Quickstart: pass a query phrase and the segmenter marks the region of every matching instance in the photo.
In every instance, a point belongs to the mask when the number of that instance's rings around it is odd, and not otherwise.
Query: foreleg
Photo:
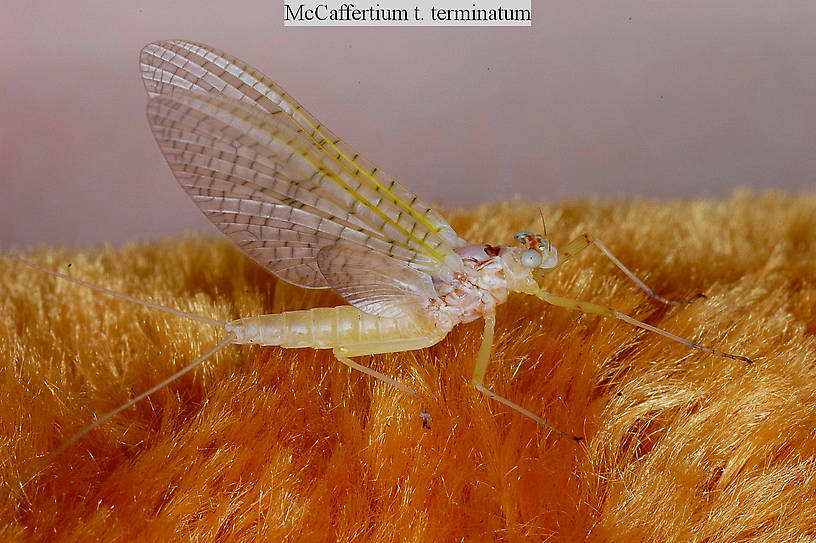
[[[683,305],[691,302],[699,298],[705,298],[704,294],[700,293],[684,301],[669,300],[657,294],[640,279],[619,260],[600,240],[588,233],[585,233],[568,244],[559,252],[557,265],[550,270],[556,270],[567,260],[584,249],[593,244],[617,267],[625,274],[640,288],[644,291],[651,297],[663,303],[671,305]]]
[[[633,318],[619,311],[598,304],[550,294],[542,289],[534,293],[537,297],[546,302],[556,306],[579,310],[586,313],[595,314],[618,319],[640,328],[653,332],[688,346],[695,349],[731,359],[752,363],[751,359],[743,356],[727,353],[704,346]]]

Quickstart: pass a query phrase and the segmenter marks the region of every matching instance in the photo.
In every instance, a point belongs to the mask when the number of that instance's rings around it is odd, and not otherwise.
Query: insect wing
[[[395,318],[409,315],[423,315],[429,303],[438,298],[430,276],[413,268],[402,262],[358,245],[345,242],[340,242],[334,245],[325,247],[320,250],[317,259],[321,273],[332,288],[347,301],[363,311],[380,317]]]
[[[141,59],[142,76],[151,99],[148,115],[154,134],[180,183],[213,222],[245,251],[283,279],[307,287],[327,287],[318,272],[315,258],[320,248],[344,238],[406,262],[413,267],[435,276],[444,268],[457,267],[458,259],[452,249],[464,243],[440,215],[330,132],[278,86],[252,67],[215,49],[189,42],[176,41],[151,44],[143,48]],[[269,224],[263,224],[264,212],[275,211]],[[292,232],[287,228],[287,220],[298,226]],[[275,258],[287,261],[275,265]]]
[[[339,200],[324,188],[336,185],[322,182],[325,166],[304,147],[308,142],[298,144],[298,138],[284,127],[267,125],[257,112],[240,103],[219,97],[180,92],[155,98],[148,103],[147,116],[157,142],[180,185],[213,223],[251,257],[285,280],[307,287],[328,287],[318,270],[315,259],[320,248],[343,238],[409,261],[432,262],[416,252],[392,242],[381,232],[372,232],[371,227],[357,216],[348,214],[349,202]]]

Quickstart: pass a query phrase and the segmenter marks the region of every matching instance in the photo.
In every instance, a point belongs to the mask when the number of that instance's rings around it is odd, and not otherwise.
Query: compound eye
[[[542,264],[543,258],[541,254],[537,251],[532,249],[528,249],[523,252],[520,259],[521,263],[526,267],[533,269],[538,267]]]
[[[515,238],[519,243],[523,243],[525,242],[527,237],[531,235],[529,232],[523,231],[521,231],[515,234]]]

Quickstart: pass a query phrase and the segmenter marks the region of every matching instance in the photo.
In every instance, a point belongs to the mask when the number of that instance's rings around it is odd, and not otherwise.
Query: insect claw
[[[688,304],[698,299],[708,299],[708,297],[703,293],[699,293],[686,300],[684,303]]]
[[[430,430],[431,428],[430,423],[432,419],[431,414],[428,412],[423,412],[419,414],[422,421],[422,427]]]

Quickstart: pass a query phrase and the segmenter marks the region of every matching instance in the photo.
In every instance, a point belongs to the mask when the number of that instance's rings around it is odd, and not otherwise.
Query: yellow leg
[[[553,426],[537,415],[515,403],[497,394],[483,386],[494,338],[495,320],[495,314],[491,313],[484,316],[484,320],[485,324],[482,342],[480,347],[471,382],[483,394],[528,417],[562,436],[578,441],[582,438],[564,432]]]
[[[587,233],[584,233],[559,251],[558,263],[550,270],[557,270],[564,262],[590,245],[593,244],[617,267],[625,274],[639,287],[651,297],[663,303],[671,305],[683,305],[691,302],[699,298],[705,298],[704,294],[700,293],[684,301],[669,300],[657,294],[641,280],[630,270],[597,238]]]
[[[482,385],[486,374],[487,368],[494,339],[495,321],[495,313],[489,313],[484,316],[484,329],[482,342],[479,349],[477,361],[474,370],[472,378],[472,383],[478,387]]]
[[[727,353],[697,344],[689,340],[635,319],[619,311],[597,304],[551,294],[542,290],[533,293],[540,299],[550,304],[571,309],[576,309],[586,313],[597,314],[622,320],[637,327],[653,332],[696,349],[727,358],[752,363],[751,359],[743,356]]]
[[[429,428],[431,417],[429,407],[425,399],[420,396],[417,392],[403,383],[391,377],[353,361],[350,357],[393,352],[399,352],[424,348],[433,345],[442,339],[444,336],[428,338],[428,337],[405,339],[355,345],[347,347],[338,347],[334,349],[333,353],[337,360],[351,368],[383,382],[387,383],[419,400],[423,406],[423,410],[420,415],[423,421],[423,426]]]

